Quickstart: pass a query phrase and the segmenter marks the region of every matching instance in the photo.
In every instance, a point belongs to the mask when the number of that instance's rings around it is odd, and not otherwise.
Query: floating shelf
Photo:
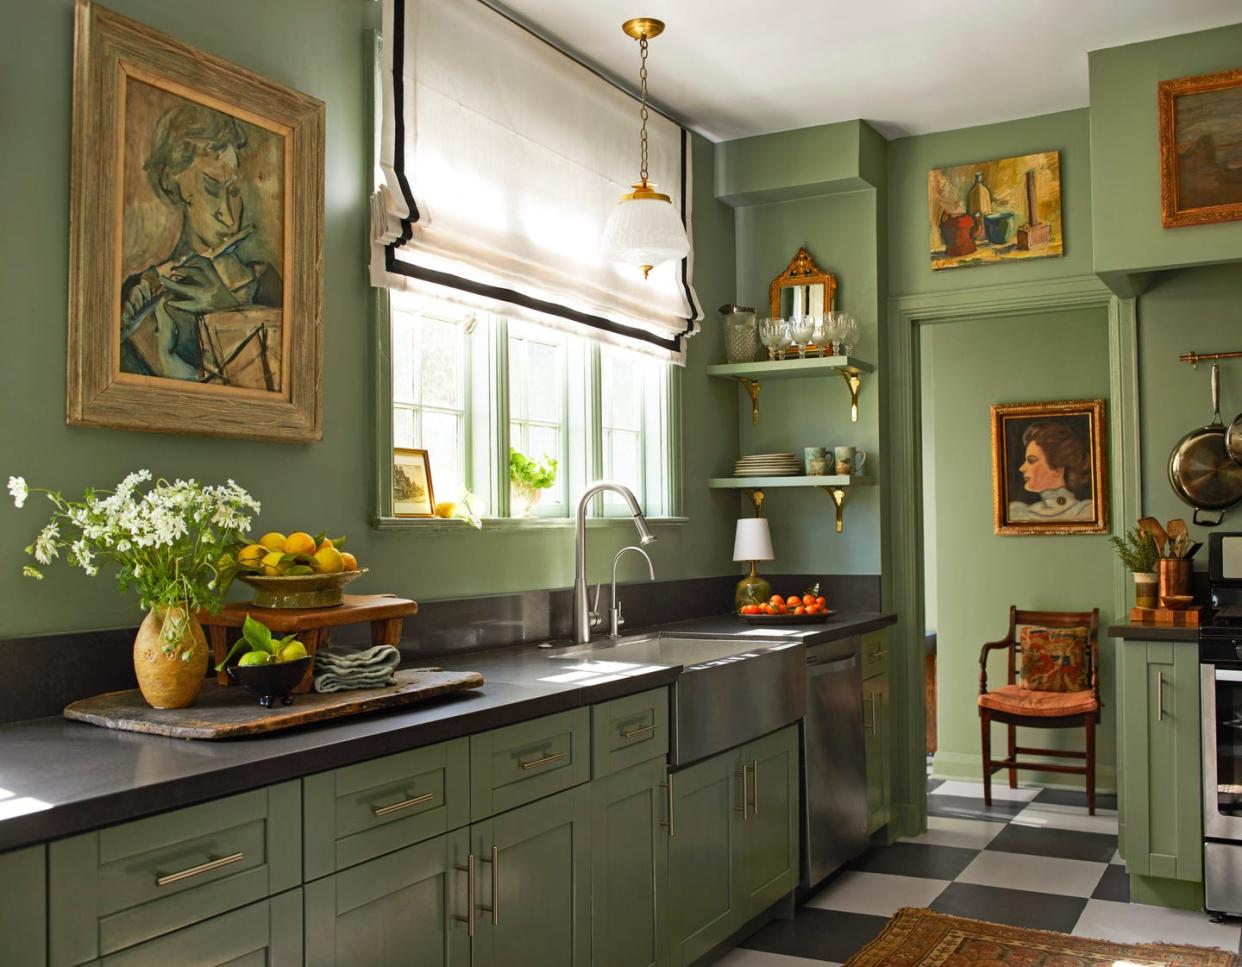
[[[852,476],[840,475],[749,477],[710,478],[708,482],[709,489],[749,490],[758,516],[761,512],[761,507],[767,490],[778,488],[822,488],[830,495],[836,508],[836,532],[843,533],[843,510],[849,487],[874,485],[875,479],[869,475],[861,474]]]
[[[836,372],[844,379],[849,389],[851,402],[851,421],[858,422],[858,392],[862,382],[862,374],[874,372],[873,365],[855,357],[837,355],[824,357],[797,358],[746,363],[708,365],[706,371],[709,376],[737,380],[749,394],[752,404],[752,423],[758,426],[760,417],[759,398],[762,381],[812,377]]]

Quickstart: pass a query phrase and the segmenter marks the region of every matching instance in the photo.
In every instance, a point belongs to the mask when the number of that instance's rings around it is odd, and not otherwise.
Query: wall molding
[[[1108,311],[1110,367],[1110,403],[1111,525],[1139,517],[1141,502],[1137,353],[1137,312],[1135,299],[1120,299],[1096,276],[1092,275],[890,297],[881,356],[885,363],[882,397],[887,457],[885,525],[887,552],[884,564],[886,609],[898,614],[898,623],[891,633],[894,639],[894,697],[893,795],[902,826],[897,835],[913,835],[926,827],[926,746],[923,689],[923,640],[925,620],[920,391],[920,329],[922,325],[1077,308],[1102,308]],[[1124,568],[1115,564],[1114,613],[1124,614],[1129,592]]]

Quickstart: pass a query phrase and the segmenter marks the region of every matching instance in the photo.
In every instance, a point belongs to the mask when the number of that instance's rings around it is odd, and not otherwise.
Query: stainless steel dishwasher
[[[861,688],[861,637],[854,636],[807,648],[807,700],[803,738],[803,853],[801,885],[804,890],[813,887],[866,849],[868,808]]]

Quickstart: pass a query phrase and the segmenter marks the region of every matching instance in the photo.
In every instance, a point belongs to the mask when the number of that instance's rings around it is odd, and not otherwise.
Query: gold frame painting
[[[1238,171],[1236,145],[1242,137],[1242,68],[1212,74],[1161,81],[1158,85],[1159,133],[1161,164],[1161,205],[1162,225],[1167,228],[1242,220],[1242,176]]]
[[[394,518],[434,518],[435,500],[428,451],[423,449],[393,448],[392,508]],[[413,468],[412,474],[402,468]]]
[[[217,58],[86,0],[76,6],[70,213],[70,254],[66,422],[122,429],[296,442],[321,440],[322,308],[324,192],[324,106],[321,101]]]
[[[1095,400],[991,405],[991,425],[994,534],[1001,535],[1056,535],[1108,533],[1109,527],[1108,479],[1105,458],[1106,450],[1105,403]]]

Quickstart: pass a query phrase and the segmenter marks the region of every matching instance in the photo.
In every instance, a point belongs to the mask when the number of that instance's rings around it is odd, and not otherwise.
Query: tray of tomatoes
[[[818,594],[818,588],[812,588],[800,595],[796,594],[787,596],[775,594],[765,603],[748,604],[741,607],[739,614],[744,620],[753,625],[782,625],[825,623],[834,612],[828,608],[825,597]]]

